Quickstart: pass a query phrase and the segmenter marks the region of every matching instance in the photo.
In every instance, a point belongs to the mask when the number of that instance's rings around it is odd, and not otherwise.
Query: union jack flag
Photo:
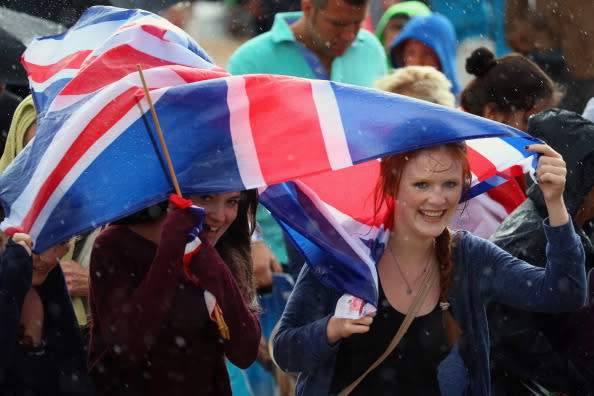
[[[329,262],[321,278],[336,279],[328,273],[363,273],[367,284],[373,279],[374,240],[381,240],[384,224],[372,224],[378,230],[361,239],[357,233],[369,218],[364,207],[362,215],[342,206],[345,201],[357,201],[354,185],[341,185],[343,172],[372,181],[377,157],[443,143],[468,140],[475,183],[472,191],[479,193],[498,183],[504,170],[523,161],[533,154],[522,149],[536,140],[510,127],[457,111],[380,91],[331,82],[270,75],[231,76],[216,65],[188,35],[161,18],[145,11],[103,7],[91,7],[74,27],[62,35],[35,39],[23,56],[39,115],[38,134],[0,177],[0,199],[7,215],[0,227],[9,234],[19,231],[32,235],[35,252],[166,199],[173,190],[163,158],[136,67],[142,65],[183,194],[229,192],[262,187],[268,205],[292,234],[305,238],[308,248],[340,260]],[[321,210],[329,224],[323,235],[302,231],[312,225],[310,203]],[[348,283],[340,287],[372,303],[376,292],[358,282],[355,288]],[[286,198],[276,206],[270,203],[290,189],[299,190],[297,202]],[[324,193],[328,189],[344,192],[344,196]],[[287,214],[279,208],[295,203]]]

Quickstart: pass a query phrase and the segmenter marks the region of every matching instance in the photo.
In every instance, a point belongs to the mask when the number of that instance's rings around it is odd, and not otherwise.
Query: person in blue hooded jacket
[[[428,15],[413,17],[406,25],[390,46],[390,57],[393,68],[397,68],[405,66],[433,66],[446,75],[452,84],[452,93],[457,95],[460,89],[456,73],[456,34],[452,23],[445,17],[436,13]]]

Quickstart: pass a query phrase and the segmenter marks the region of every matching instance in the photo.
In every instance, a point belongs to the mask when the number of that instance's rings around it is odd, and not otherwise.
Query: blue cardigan
[[[451,310],[462,331],[462,336],[459,342],[439,367],[438,376],[442,395],[490,395],[489,360],[489,338],[485,306],[491,300],[528,310],[544,312],[557,312],[573,310],[584,304],[585,296],[584,251],[571,223],[557,227],[551,227],[544,223],[548,242],[547,253],[548,262],[546,269],[535,267],[515,258],[490,242],[463,231],[456,234],[454,238],[453,258],[455,264],[453,285],[450,291]],[[296,395],[327,395],[333,378],[335,362],[340,342],[330,347],[326,341],[326,327],[341,293],[321,284],[305,265],[286,307],[277,333],[274,339],[274,358],[283,370],[300,373],[296,388]]]

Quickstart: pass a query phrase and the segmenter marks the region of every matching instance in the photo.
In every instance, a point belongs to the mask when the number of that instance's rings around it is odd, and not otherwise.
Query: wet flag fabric
[[[323,208],[330,227],[336,227],[334,233],[312,234],[304,231],[313,212],[307,205],[319,205],[318,191],[302,187],[309,176],[322,178],[321,186],[334,186],[334,170],[373,167],[376,158],[421,147],[468,139],[471,149],[476,193],[502,182],[505,170],[533,155],[522,148],[536,140],[512,128],[464,113],[388,93],[331,82],[270,75],[231,76],[215,65],[204,51],[187,34],[157,16],[144,11],[93,6],[66,34],[35,39],[23,56],[39,115],[38,134],[0,177],[0,199],[7,215],[0,228],[9,233],[26,232],[33,236],[35,252],[166,199],[173,191],[135,64],[141,63],[183,194],[228,192],[270,186],[264,194],[292,189],[302,195],[288,214],[269,206],[291,230],[309,241],[312,249],[321,250],[349,269],[337,268],[334,261],[326,273],[369,272],[375,242],[351,237],[342,217],[350,217],[361,223],[361,216],[344,209],[330,199]],[[354,293],[371,302],[374,294],[355,287]],[[341,186],[349,195],[357,193],[345,185]],[[334,235],[335,242],[317,240]],[[274,185],[291,180],[299,180],[289,184]],[[373,172],[362,176],[372,180]]]

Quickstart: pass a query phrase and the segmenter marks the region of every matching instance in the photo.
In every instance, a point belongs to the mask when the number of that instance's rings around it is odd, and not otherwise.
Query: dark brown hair
[[[255,298],[255,287],[253,279],[253,265],[251,257],[251,236],[255,229],[256,223],[256,213],[258,202],[258,193],[256,189],[241,191],[237,217],[234,221],[220,238],[215,246],[216,249],[222,258],[229,267],[241,290],[244,291],[246,299],[251,305],[251,309],[257,309],[257,304]]]
[[[558,100],[561,95],[561,91],[544,71],[535,63],[529,59],[517,53],[512,53],[496,59],[491,51],[483,46],[473,51],[471,55],[466,60],[466,71],[476,77],[461,91],[460,104],[465,111],[482,117],[484,108],[490,103],[495,104],[500,112],[511,113],[518,110],[530,110],[536,106],[538,100],[551,98]]]
[[[380,169],[380,176],[376,189],[376,209],[385,204],[394,209],[394,201],[398,194],[402,173],[408,161],[419,155],[425,148],[409,152],[398,154],[382,159]],[[439,267],[440,281],[440,302],[447,302],[450,288],[452,284],[452,272],[454,268],[454,263],[451,256],[452,238],[450,230],[446,227],[436,239],[435,249]],[[463,188],[463,194],[467,194],[470,190],[471,174],[466,152],[466,144],[462,142],[444,144],[443,147],[455,156],[462,164]],[[454,346],[461,332],[449,309],[442,311],[442,320],[449,345]]]

